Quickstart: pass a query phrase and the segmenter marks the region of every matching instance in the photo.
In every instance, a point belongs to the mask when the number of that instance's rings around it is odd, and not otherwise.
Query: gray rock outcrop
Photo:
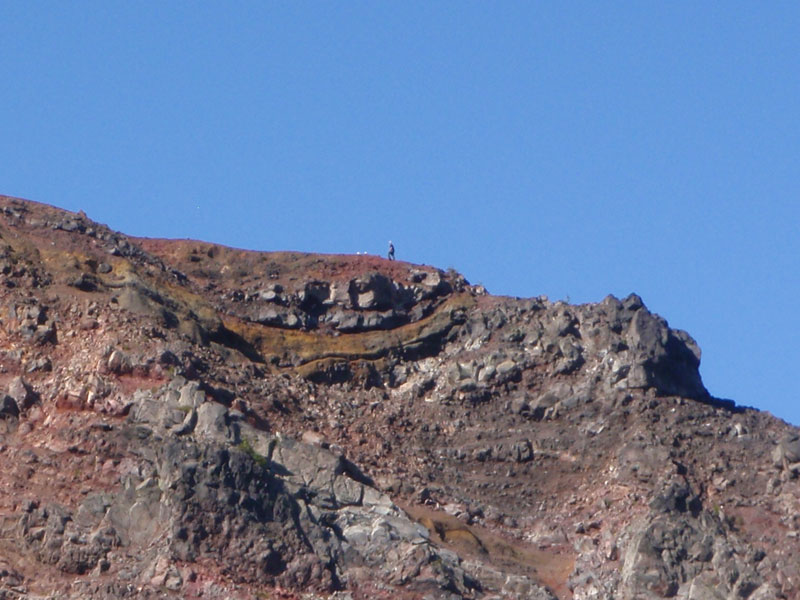
[[[138,392],[131,409],[130,423],[119,431],[119,443],[140,458],[130,466],[116,495],[89,498],[74,516],[54,505],[22,515],[17,531],[45,562],[58,565],[62,571],[80,573],[103,568],[114,548],[138,548],[148,559],[128,575],[136,583],[153,583],[156,570],[166,574],[156,583],[178,590],[183,585],[179,571],[168,567],[176,562],[191,563],[211,553],[221,558],[235,580],[245,582],[265,581],[284,586],[331,591],[377,573],[386,584],[433,591],[440,589],[468,596],[473,585],[454,554],[443,553],[430,543],[427,530],[407,517],[356,468],[343,457],[321,447],[262,432],[246,422],[241,414],[206,398],[196,383],[179,379],[155,393]]]

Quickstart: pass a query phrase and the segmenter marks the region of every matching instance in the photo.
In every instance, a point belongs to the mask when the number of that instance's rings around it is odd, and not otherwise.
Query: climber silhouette
[[[395,249],[393,244],[392,241],[389,241],[388,252],[388,259],[391,261],[395,260]]]

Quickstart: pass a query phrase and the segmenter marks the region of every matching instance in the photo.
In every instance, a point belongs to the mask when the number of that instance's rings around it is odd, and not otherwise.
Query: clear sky
[[[701,372],[710,392],[800,424],[798,326],[800,224],[800,6],[797,2],[162,2],[0,1],[0,192],[79,211],[124,233],[155,237],[188,237],[253,249],[384,253],[391,238],[400,259],[457,269],[493,293],[588,302],[636,292],[674,327],[689,330],[703,349]]]

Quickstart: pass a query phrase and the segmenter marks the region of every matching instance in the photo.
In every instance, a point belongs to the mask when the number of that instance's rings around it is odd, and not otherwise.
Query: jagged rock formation
[[[546,300],[492,297],[456,273],[372,257],[247,252],[200,242],[132,239],[76,214],[13,198],[0,198],[0,457],[0,598],[348,598],[735,599],[796,598],[800,592],[799,431],[769,416],[710,396],[699,377],[700,350],[688,334],[672,329],[636,295],[578,306]]]

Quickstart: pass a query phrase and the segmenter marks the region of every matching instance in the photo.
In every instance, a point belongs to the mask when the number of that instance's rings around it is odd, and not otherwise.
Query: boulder
[[[91,274],[82,272],[75,277],[68,280],[67,285],[71,286],[83,291],[90,292],[97,291],[97,290],[101,284],[97,277]]]
[[[519,441],[514,443],[511,448],[511,455],[514,461],[521,463],[523,462],[527,462],[533,459],[534,453],[531,441],[526,439],[526,440]]]
[[[17,375],[9,384],[7,392],[8,396],[14,399],[18,407],[22,410],[26,410],[39,399],[39,395],[35,392],[30,384],[21,377]]]
[[[109,372],[119,375],[130,373],[132,369],[131,359],[122,351],[117,349],[112,351],[107,360],[107,367]]]
[[[4,395],[0,400],[0,419],[15,419],[19,417],[20,411],[17,402],[10,395]]]
[[[800,436],[794,435],[787,435],[782,438],[772,451],[772,458],[774,466],[785,469],[790,465],[794,463],[800,462]]]
[[[233,442],[237,437],[234,430],[229,427],[228,409],[224,406],[215,402],[207,402],[200,405],[197,409],[197,413],[195,431],[198,436],[205,437],[219,443]]]
[[[361,276],[350,281],[349,291],[352,307],[363,310],[386,310],[392,307],[394,303],[394,289],[392,280],[382,274],[375,272]]]
[[[257,323],[289,329],[299,329],[303,324],[300,318],[293,312],[287,309],[276,307],[261,308],[257,313],[254,319]]]
[[[197,408],[201,405],[206,402],[206,394],[201,388],[198,382],[193,381],[187,383],[180,388],[179,396],[177,399],[177,405],[180,407],[186,407]]]

